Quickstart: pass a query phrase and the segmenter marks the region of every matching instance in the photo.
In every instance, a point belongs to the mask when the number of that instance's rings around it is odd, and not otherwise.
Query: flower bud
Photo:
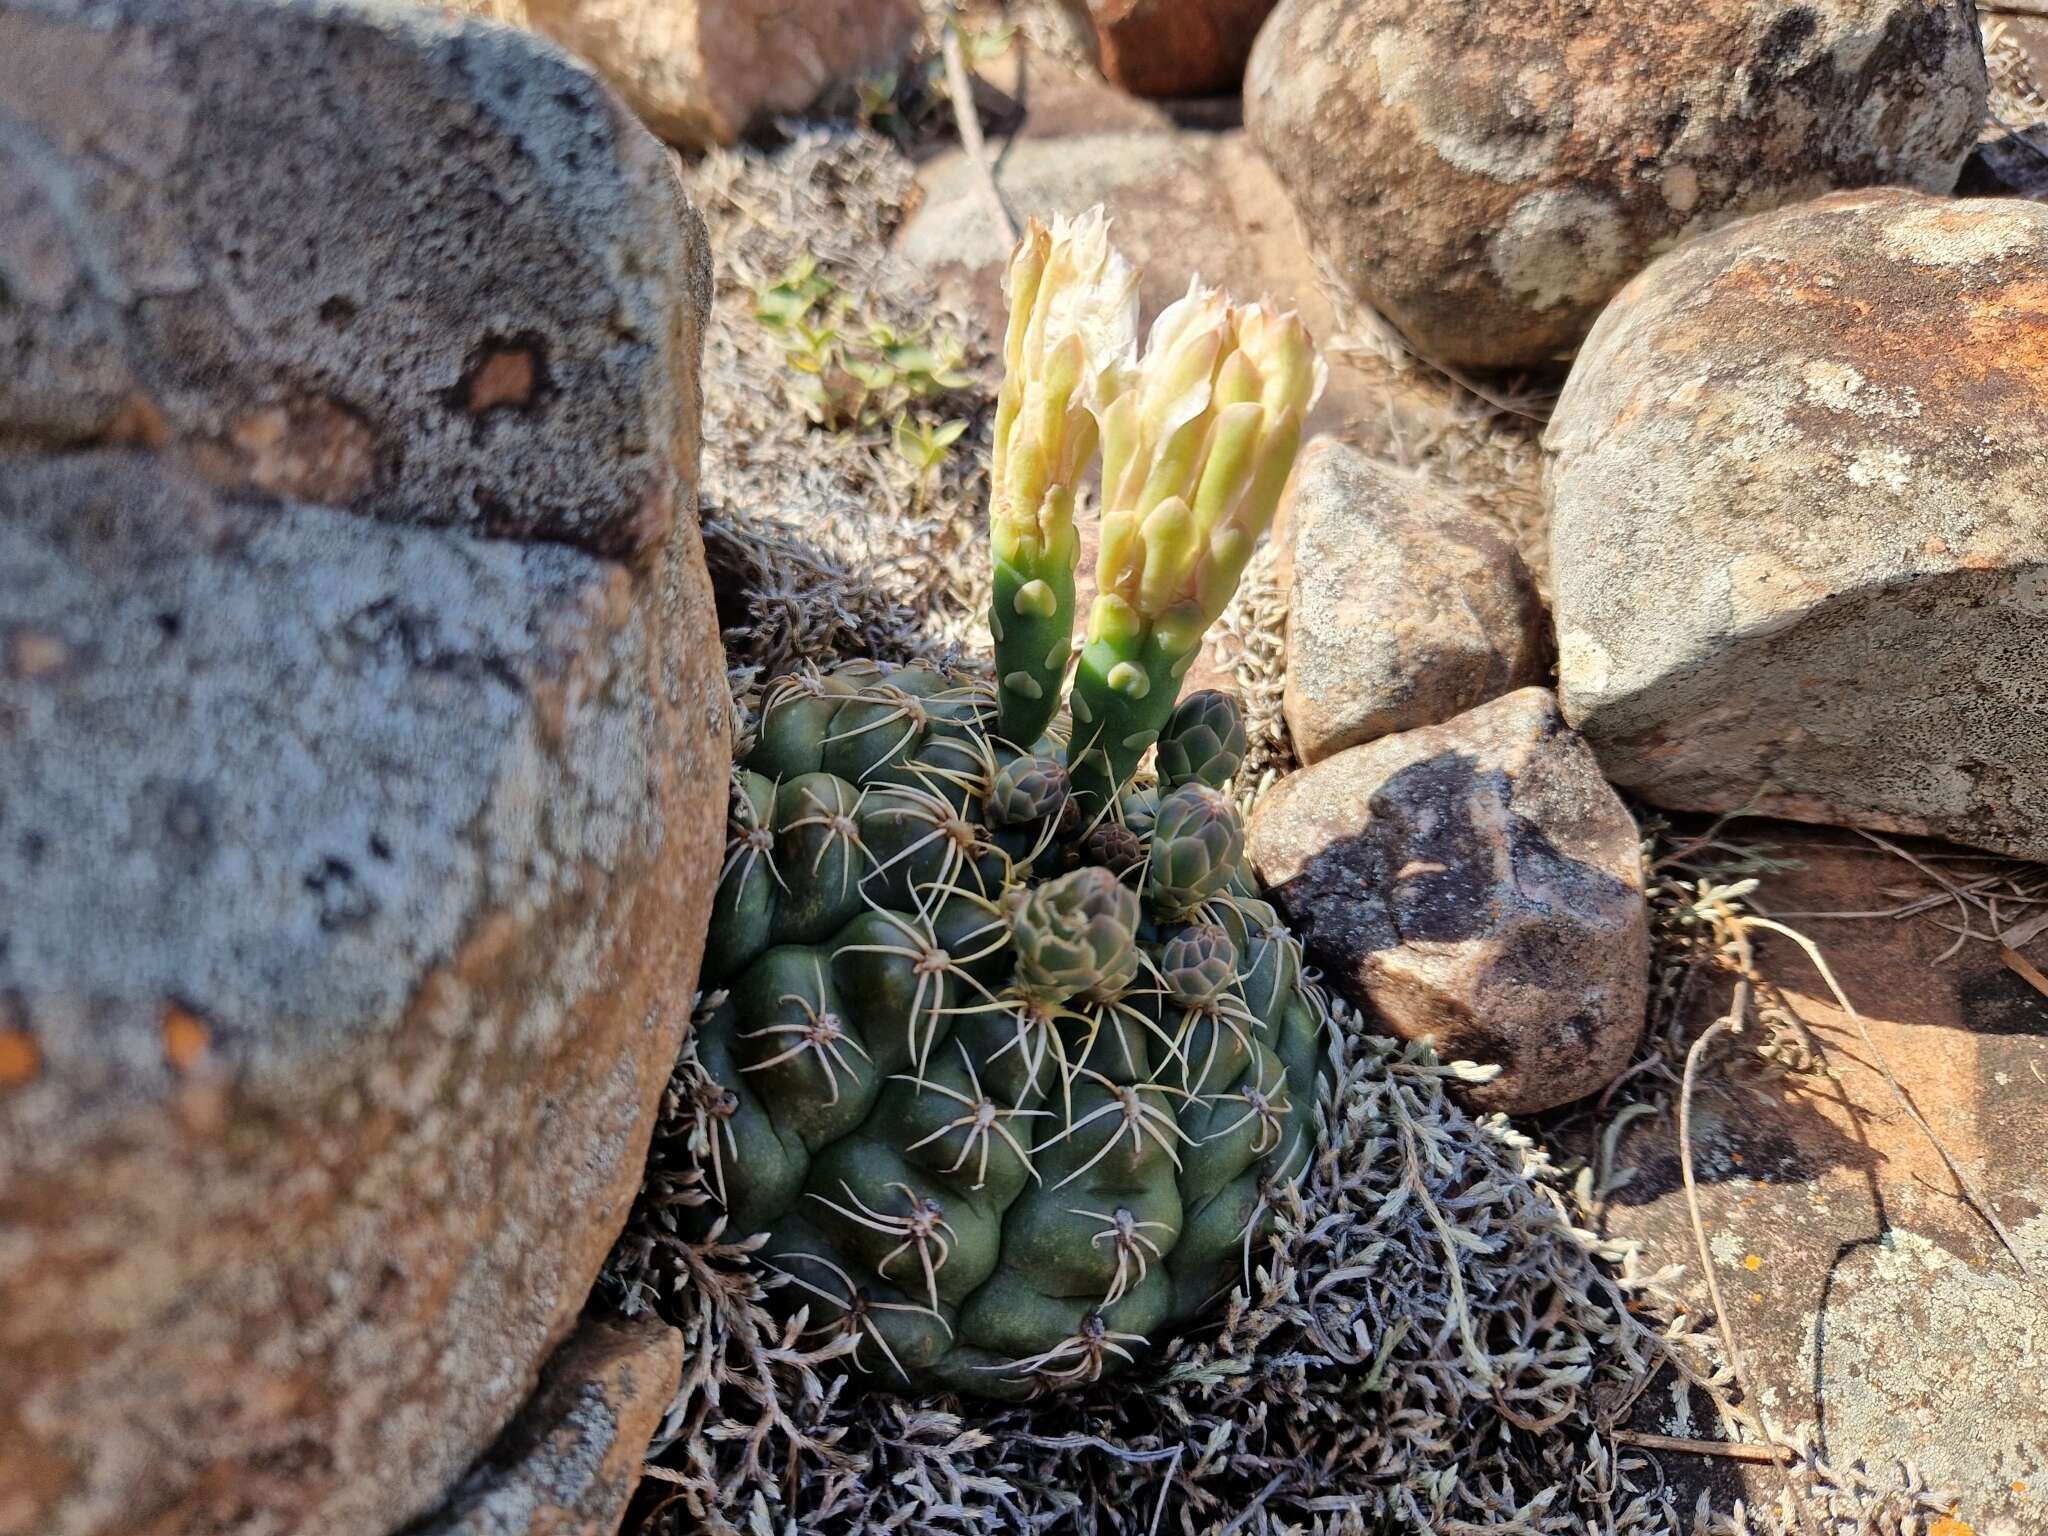
[[[1097,585],[1104,596],[1091,623],[1091,639],[1102,627],[1102,603],[1113,597],[1150,623],[1181,606],[1211,623],[1228,603],[1258,538],[1270,525],[1299,446],[1302,421],[1322,391],[1327,371],[1299,317],[1258,304],[1233,306],[1225,293],[1196,284],[1155,321],[1134,383],[1102,414],[1104,512]]]
[[[1099,206],[1076,219],[1055,218],[1050,230],[1034,218],[1013,252],[1005,278],[1009,315],[1004,347],[1006,377],[999,397],[992,455],[991,523],[999,554],[1015,563],[1033,562],[1071,540],[1073,496],[1098,444],[1097,417],[1118,397],[1134,367],[1137,306],[1137,272],[1108,241],[1108,222]]]

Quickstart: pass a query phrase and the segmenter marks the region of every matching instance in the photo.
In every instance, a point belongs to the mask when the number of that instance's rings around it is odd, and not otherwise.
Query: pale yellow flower
[[[1259,304],[1233,305],[1226,294],[1196,283],[1154,323],[1135,381],[1102,411],[1103,514],[1096,603],[1089,637],[1126,641],[1149,627],[1173,649],[1182,638],[1190,648],[1227,603],[1259,537],[1271,523],[1299,446],[1303,420],[1323,390],[1328,372],[1298,315]]]
[[[1109,242],[1109,222],[1099,206],[1072,220],[1056,217],[1050,230],[1034,218],[1011,256],[1005,280],[1010,312],[1004,348],[1006,376],[999,398],[992,457],[991,523],[998,556],[1026,567],[1072,547],[1073,497],[1097,450],[1099,417],[1125,388],[1135,366],[1138,273]]]

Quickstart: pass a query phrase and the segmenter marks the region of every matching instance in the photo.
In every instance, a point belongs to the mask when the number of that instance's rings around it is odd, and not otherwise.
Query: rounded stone
[[[727,754],[711,599],[693,539],[644,575],[564,546],[475,541],[291,503],[232,500],[139,454],[102,452],[8,465],[0,479],[0,815],[0,1034],[32,1043],[33,1062],[0,1082],[0,1512],[47,1536],[218,1530],[230,1513],[269,1533],[389,1532],[433,1505],[512,1415],[577,1314],[635,1195],[654,1116],[687,1016],[720,842]]]
[[[1486,368],[1538,366],[1575,347],[1610,296],[1661,251],[1731,219],[1836,188],[1897,183],[1947,193],[1976,138],[1986,99],[1986,70],[1972,0],[1703,0],[1677,7],[1654,0],[1497,0],[1493,3],[1417,6],[1398,0],[1282,0],[1259,37],[1246,81],[1247,125],[1291,192],[1312,238],[1355,292],[1396,324],[1423,353],[1446,364]]]
[[[0,1532],[388,1533],[431,1509],[510,1420],[579,1313],[631,1203],[689,1007],[722,840],[731,707],[694,509],[709,248],[668,156],[586,69],[532,36],[407,6],[328,0],[25,0],[0,8],[0,355],[0,930]]]
[[[666,152],[588,68],[534,35],[413,6],[331,0],[16,0],[0,12],[0,98],[19,127],[0,138],[0,433],[17,450],[136,445],[173,453],[215,486],[349,510],[382,521],[450,526],[493,537],[543,538],[625,558],[658,548],[693,480],[700,416],[695,366],[710,275],[685,259],[702,230]]]
[[[1551,424],[1554,580],[1563,709],[1595,746],[1609,777],[1658,805],[1700,810],[1762,809],[1804,820],[1941,836],[2030,858],[2048,857],[2048,713],[2048,504],[2039,451],[2048,436],[2048,208],[2022,201],[1951,201],[1889,190],[1833,196],[1736,225],[1666,256],[1625,290],[1591,335]]]
[[[1462,1091],[1474,1108],[1521,1113],[1551,1108],[1601,1089],[1625,1067],[1643,1026],[1648,992],[1648,915],[1637,827],[1580,738],[1565,725],[1548,690],[1527,687],[1443,723],[1348,749],[1281,780],[1260,803],[1251,824],[1248,850],[1254,868],[1326,981],[1392,1034],[1411,1040],[1431,1037],[1441,1058],[1498,1066],[1500,1075]]]
[[[642,1464],[677,1390],[684,1353],[683,1334],[654,1317],[627,1318],[595,1314],[550,1359],[535,1394],[482,1461],[431,1517],[410,1529],[407,1536],[616,1536],[641,1478]]]
[[[1144,98],[1169,98],[1235,94],[1242,84],[1246,63],[1261,26],[1274,7],[1275,0],[1066,0],[1093,28],[1099,61],[1105,76],[1124,89]]]
[[[1445,721],[1502,694],[1548,680],[1548,616],[1528,568],[1501,527],[1450,488],[1372,460],[1352,447],[1324,439],[1304,451],[1290,497],[1295,546],[1286,638],[1285,715],[1298,757],[1307,764],[1382,736]]]

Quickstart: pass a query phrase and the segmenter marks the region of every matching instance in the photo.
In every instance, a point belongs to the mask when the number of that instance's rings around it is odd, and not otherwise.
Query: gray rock
[[[698,455],[695,356],[710,289],[701,228],[667,156],[588,69],[528,34],[377,0],[0,0],[0,294],[0,450],[135,444],[172,449],[214,484],[348,509],[380,520],[454,525],[493,535],[547,538],[618,556],[657,547]]]
[[[442,1509],[411,1530],[407,1536],[614,1536],[640,1478],[642,1460],[678,1385],[683,1355],[683,1335],[654,1317],[631,1320],[607,1316],[590,1318],[550,1360],[534,1397]]]
[[[707,245],[665,155],[584,71],[521,35],[394,5],[214,0],[0,4],[0,491],[0,1531],[61,1536],[388,1533],[435,1505],[512,1417],[577,1316],[630,1204],[688,1010],[723,833],[730,702],[695,517],[698,349],[709,286]]]
[[[1956,188],[1958,196],[1975,197],[2015,196],[2048,201],[2048,124],[2038,124],[1979,143],[1964,166]]]
[[[1627,289],[1593,332],[1552,423],[1553,572],[1563,708],[1592,742],[1609,777],[1661,805],[1704,810],[1763,808],[1798,819],[1938,835],[2028,857],[2048,857],[2048,575],[2048,505],[2039,452],[2048,435],[2048,355],[2041,342],[2048,264],[2048,208],[2019,201],[1942,201],[1897,191],[1839,195],[1738,225],[1670,254]]]
[[[684,1025],[718,850],[727,752],[707,588],[693,543],[676,542],[667,593],[587,553],[387,527],[301,504],[232,501],[135,453],[95,453],[0,468],[0,1022],[31,1066],[0,1082],[0,1398],[12,1413],[7,1486],[32,1490],[28,1528],[51,1536],[130,1529],[140,1509],[160,1532],[209,1531],[232,1508],[265,1532],[387,1531],[433,1503],[510,1416],[573,1319],[633,1199],[654,1111]]]
[[[1527,567],[1497,524],[1453,492],[1417,475],[1400,473],[1344,445],[1325,440],[1304,451],[1290,495],[1294,535],[1284,708],[1298,757],[1307,764],[1388,734],[1440,723],[1501,694],[1547,680],[1547,615]]]
[[[1648,972],[1647,911],[1636,827],[1581,740],[1565,726],[1548,691],[1531,687],[1497,699],[1448,722],[1350,749],[1282,780],[1258,805],[1247,840],[1252,864],[1327,981],[1388,1030],[1406,1040],[1432,1036],[1442,1057],[1501,1066],[1500,1076],[1466,1093],[1476,1108],[1531,1113],[1599,1090],[1625,1067],[1644,1021]]]
[[[1659,252],[1730,219],[1836,188],[1898,183],[1947,193],[1976,136],[1986,100],[1986,72],[1973,0],[1700,0],[1676,7],[1651,0],[1493,0],[1490,4],[1414,5],[1405,0],[1282,0],[1260,35],[1246,79],[1246,123],[1292,194],[1312,237],[1351,287],[1437,360],[1477,368],[1538,366],[1577,344],[1610,296]]]

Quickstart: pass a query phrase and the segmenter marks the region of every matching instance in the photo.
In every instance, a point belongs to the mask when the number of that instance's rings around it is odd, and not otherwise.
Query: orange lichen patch
[[[175,1072],[186,1073],[194,1069],[203,1058],[210,1044],[211,1032],[206,1023],[196,1014],[174,1002],[164,1008],[160,1024],[165,1059]]]
[[[33,1081],[40,1075],[42,1061],[40,1049],[34,1037],[25,1030],[14,1027],[0,1027],[0,1087],[17,1087]]]
[[[2012,283],[1992,292],[1971,295],[1964,336],[1951,348],[1957,365],[1972,375],[1999,374],[2019,376],[2036,396],[2048,392],[2048,281],[2035,279]]]
[[[2028,1490],[2028,1484],[2023,1481],[2015,1481],[2010,1484],[2010,1489],[2013,1494],[2018,1495],[2024,1495]]]
[[[1753,1253],[1745,1256],[1742,1262],[1745,1269],[1751,1272],[1755,1272],[1761,1269],[1763,1261],[1760,1256]]]
[[[210,477],[230,487],[251,487],[275,495],[330,505],[347,505],[368,485],[374,466],[373,440],[368,427],[346,408],[324,398],[258,409],[237,420],[230,429],[227,447],[199,453],[200,466]]]
[[[533,351],[522,347],[492,351],[471,374],[467,382],[466,405],[471,414],[480,414],[495,407],[525,405],[532,400],[539,374],[538,361]]]
[[[1844,296],[1835,285],[1840,275],[1834,272],[1802,273],[1786,258],[1771,256],[1749,256],[1731,265],[1714,283],[1715,288],[1805,308],[1834,309],[1844,304]]]
[[[1972,1526],[1952,1515],[1942,1517],[1934,1521],[1928,1528],[1928,1536],[1976,1536]]]
[[[160,410],[146,395],[133,394],[123,399],[102,430],[102,439],[109,446],[136,447],[159,450],[167,446],[170,438],[169,428]]]
[[[466,986],[477,986],[502,973],[509,966],[530,928],[511,912],[495,910],[481,919],[456,955],[450,968],[455,979]]]

